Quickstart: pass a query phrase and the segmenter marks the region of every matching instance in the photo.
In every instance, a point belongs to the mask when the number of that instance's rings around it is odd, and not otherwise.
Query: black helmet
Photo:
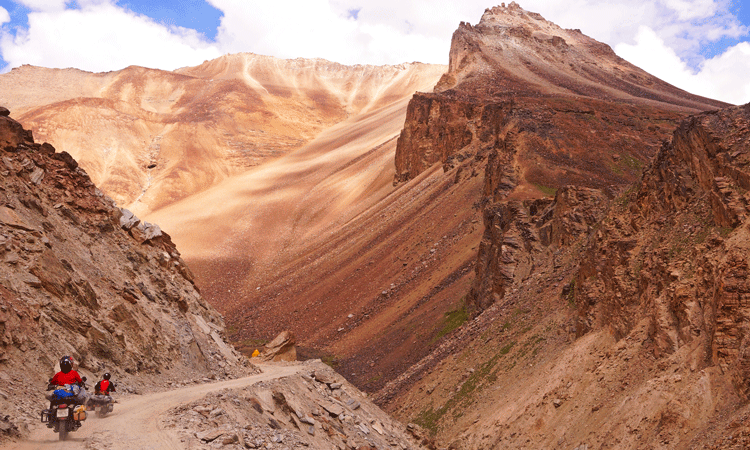
[[[111,376],[109,372],[103,374],[103,379],[105,380],[109,380]]]
[[[60,369],[63,373],[67,373],[71,371],[73,367],[73,358],[69,356],[65,355],[67,356],[63,356],[60,360]]]

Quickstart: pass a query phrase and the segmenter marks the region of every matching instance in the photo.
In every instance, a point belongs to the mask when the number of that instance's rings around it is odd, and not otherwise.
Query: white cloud
[[[195,30],[168,26],[118,6],[115,0],[15,0],[31,9],[28,29],[17,30],[6,23],[0,32],[0,52],[11,68],[24,63],[55,67],[76,67],[93,71],[114,70],[133,65],[168,69],[197,64],[225,53],[252,52],[285,58],[319,57],[347,64],[389,64],[414,61],[447,63],[451,36],[460,21],[477,23],[488,4],[486,0],[382,0],[374,3],[357,0],[291,0],[284,2],[249,0],[205,0],[224,13],[215,40],[209,43]],[[700,50],[721,39],[747,37],[748,31],[731,12],[729,0],[524,0],[522,6],[566,28],[579,28],[587,35],[611,45],[622,56],[657,76],[686,90],[734,102],[750,101],[750,96],[726,88],[726,82],[743,84],[750,58],[741,44],[710,60],[703,59]],[[358,11],[356,18],[349,12]]]
[[[6,9],[0,6],[0,25],[11,21],[10,15]]]
[[[6,32],[0,35],[0,49],[5,60],[12,67],[24,64],[31,64],[57,68],[74,67],[92,71],[119,70],[131,64],[172,70],[190,64],[195,64],[222,55],[217,47],[203,41],[201,36],[196,31],[178,27],[168,28],[144,16],[134,14],[106,1],[82,2],[82,7],[75,9],[37,11],[28,14],[29,29],[14,35]]]
[[[725,52],[703,62],[697,70],[692,70],[677,55],[654,31],[647,27],[641,27],[634,45],[620,44],[615,49],[616,53],[625,59],[652,74],[676,86],[695,94],[735,104],[750,102],[750,79],[746,75],[750,70],[750,44],[746,42],[741,43],[730,48]]]
[[[404,2],[414,14],[403,14],[403,8],[389,9],[386,4],[360,6],[352,1],[332,2],[325,0],[295,0],[282,3],[274,2],[237,0],[208,0],[212,5],[224,13],[216,40],[225,52],[247,51],[287,58],[302,57],[319,57],[349,64],[361,63],[380,64],[396,63],[408,61],[422,61],[447,63],[451,34],[459,22],[454,19],[451,27],[446,27],[439,32],[429,28],[428,18],[445,19],[443,14],[436,14],[433,6],[429,12],[425,1],[424,8],[416,8],[413,2]],[[356,20],[351,16],[350,10],[359,9]]]

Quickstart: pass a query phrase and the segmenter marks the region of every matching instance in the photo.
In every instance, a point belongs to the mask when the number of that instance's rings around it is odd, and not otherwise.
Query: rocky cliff
[[[482,313],[379,393],[378,398],[403,420],[414,420],[431,430],[441,443],[454,449],[554,447],[587,448],[745,448],[749,431],[747,342],[748,316],[743,299],[747,296],[748,216],[748,162],[750,105],[694,115],[683,121],[647,167],[640,181],[612,200],[593,189],[569,187],[559,190],[554,200],[500,201],[485,209],[486,230],[477,265],[477,279],[471,292]]]
[[[628,176],[621,173],[653,156],[660,140],[667,137],[678,116],[686,112],[714,109],[728,105],[682,91],[652,76],[615,55],[609,47],[584,35],[578,30],[566,30],[512,3],[486,10],[477,26],[462,23],[454,34],[451,46],[449,69],[437,85],[434,94],[417,94],[410,105],[406,122],[398,144],[396,183],[410,179],[438,161],[449,167],[467,159],[480,158],[510,131],[521,136],[517,158],[530,163],[532,167],[520,167],[520,177],[531,183],[555,188],[575,180],[576,184],[587,179],[592,171],[597,177],[586,184],[619,184]],[[547,171],[546,176],[532,169],[537,165]]]
[[[193,283],[193,277],[168,235],[152,224],[141,223],[136,217],[120,209],[94,185],[86,173],[68,153],[55,151],[52,145],[35,143],[30,132],[8,116],[4,107],[0,119],[0,274],[0,377],[3,381],[0,408],[23,426],[25,421],[38,421],[39,398],[60,357],[69,354],[78,362],[80,371],[92,380],[107,370],[125,386],[138,390],[155,383],[195,378],[232,376],[247,372],[242,358],[224,340],[223,318],[204,301]]]
[[[617,206],[607,216],[586,250],[574,281],[576,302],[579,313],[578,335],[603,326],[610,328],[617,339],[640,332],[646,337],[643,348],[661,359],[674,355],[693,371],[717,366],[733,383],[738,396],[745,401],[750,393],[750,364],[746,350],[750,337],[747,333],[748,313],[744,304],[750,288],[747,280],[748,260],[748,208],[750,204],[749,142],[750,105],[697,115],[682,123],[671,142],[665,144],[644,176],[641,183],[618,199]]]
[[[728,106],[676,90],[618,59],[606,46],[596,45],[576,31],[561,30],[513,4],[488,10],[478,26],[462,25],[454,36],[450,69],[433,94],[415,96],[397,151],[397,184],[438,163],[457,184],[469,174],[484,173],[483,208],[485,229],[475,269],[477,275],[467,298],[476,316],[378,393],[378,400],[403,420],[413,420],[430,430],[442,445],[455,449],[524,448],[745,448],[748,444],[748,388],[746,286],[748,226],[747,163],[749,106],[716,109]]]
[[[469,175],[484,172],[485,234],[482,253],[501,254],[502,239],[495,230],[498,226],[497,211],[507,211],[504,201],[524,201],[552,195],[559,189],[569,185],[598,189],[611,198],[625,186],[637,180],[644,166],[687,112],[722,107],[722,103],[689,94],[653,77],[618,57],[605,44],[599,43],[574,30],[565,30],[512,3],[487,10],[477,26],[462,24],[453,36],[448,73],[444,75],[433,94],[417,94],[410,103],[404,128],[398,140],[395,184],[411,179],[435,164],[442,164],[444,172],[454,170],[456,183]],[[482,309],[501,293],[499,284],[490,290],[483,274],[491,274],[480,258],[477,270],[482,272],[469,297],[475,307]],[[507,275],[493,274],[497,280]]]

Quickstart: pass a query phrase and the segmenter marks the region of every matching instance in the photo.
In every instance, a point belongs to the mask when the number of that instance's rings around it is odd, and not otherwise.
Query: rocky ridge
[[[120,208],[97,188],[85,172],[69,154],[55,151],[52,145],[35,143],[30,132],[8,116],[9,111],[3,108],[0,115],[0,151],[2,183],[0,188],[0,376],[5,387],[0,394],[0,407],[23,431],[29,423],[37,422],[44,384],[54,373],[56,361],[64,354],[73,356],[81,373],[92,380],[109,370],[126,392],[140,392],[170,383],[239,376],[255,369],[225,341],[223,318],[201,296],[194,284],[192,274],[167,234],[154,225],[145,223]]]
[[[590,448],[742,448],[750,429],[747,419],[746,315],[742,299],[746,295],[747,217],[747,155],[750,136],[750,105],[694,115],[683,122],[643,174],[642,181],[610,201],[595,191],[569,188],[559,191],[555,201],[503,202],[490,210],[493,241],[483,242],[473,293],[484,311],[378,394],[378,400],[402,420],[414,420],[432,431],[440,444],[454,449],[551,447]]]

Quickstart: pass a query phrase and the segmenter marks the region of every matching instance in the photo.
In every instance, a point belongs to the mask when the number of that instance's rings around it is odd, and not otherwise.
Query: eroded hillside
[[[0,376],[4,385],[0,406],[21,428],[38,421],[41,394],[61,355],[71,355],[78,362],[80,370],[92,380],[107,370],[125,386],[138,389],[177,380],[238,376],[251,370],[246,360],[226,344],[223,319],[201,296],[193,284],[194,278],[169,237],[155,225],[140,223],[115,206],[95,185],[69,154],[56,151],[50,144],[35,144],[29,131],[7,116],[8,110],[0,110],[0,176],[0,321]]]
[[[346,66],[322,60],[283,60],[251,54],[227,55],[199,66],[170,72],[136,67],[105,73],[89,73],[73,69],[51,69],[23,66],[0,76],[0,99],[37,138],[71,154],[89,173],[93,181],[122,206],[127,207],[140,216],[210,187],[231,176],[302,147],[321,131],[353,115],[367,112],[412,95],[414,91],[432,86],[445,68],[415,63],[396,66]]]
[[[492,243],[509,247],[507,252],[487,255],[477,285],[503,278],[505,289],[496,291],[484,312],[401,379],[381,391],[380,401],[391,403],[401,420],[415,420],[432,431],[439,441],[454,448],[518,448],[586,445],[590,448],[744,448],[748,431],[745,312],[748,228],[747,167],[750,107],[744,106],[696,115],[682,123],[669,143],[665,143],[639,183],[607,204],[603,195],[570,187],[558,192],[554,202],[504,202],[485,214],[509,225],[504,233],[493,234]],[[508,260],[535,262],[532,271],[509,271]],[[559,239],[547,239],[556,228]]]
[[[154,214],[154,220],[171,230],[204,284],[206,296],[230,318],[234,341],[248,350],[287,327],[295,332],[303,348],[310,348],[340,364],[339,370],[358,385],[375,391],[417,362],[466,317],[468,308],[484,309],[492,299],[511,288],[503,276],[524,280],[539,264],[532,257],[520,263],[511,254],[524,252],[524,226],[514,231],[518,236],[494,247],[488,233],[502,235],[513,221],[493,220],[490,205],[503,200],[531,200],[548,198],[568,183],[604,190],[609,199],[634,180],[686,113],[723,105],[673,88],[635,68],[580,33],[564,30],[515,5],[489,10],[477,27],[462,26],[455,34],[450,70],[434,93],[416,93],[403,115],[406,101],[349,119],[321,133],[305,147]],[[512,82],[534,67],[564,67],[590,87],[584,93],[551,86],[560,76],[518,91]],[[497,263],[489,256],[502,253],[506,273],[487,283],[474,275]],[[528,59],[521,65],[504,65],[498,49],[507,48]],[[542,203],[532,211],[518,209],[519,221],[541,212]],[[606,80],[620,78],[630,89],[612,89]],[[540,29],[560,36],[541,40],[533,32]],[[460,64],[458,60],[496,61],[491,64]],[[608,74],[586,77],[595,65]],[[217,233],[200,232],[218,221]],[[548,259],[546,248],[540,248],[538,258]],[[446,84],[449,78],[470,81]]]

